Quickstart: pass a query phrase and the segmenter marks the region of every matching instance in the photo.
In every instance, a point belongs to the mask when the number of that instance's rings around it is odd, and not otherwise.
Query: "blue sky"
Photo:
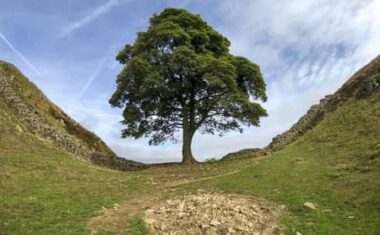
[[[222,156],[227,153],[245,148],[265,146],[276,135],[287,129],[303,115],[313,103],[338,89],[350,75],[380,53],[380,0],[287,0],[283,1],[269,0],[213,0],[195,1],[153,0],[63,0],[59,1],[39,0],[1,0],[0,17],[0,59],[13,63],[40,88],[49,98],[80,123],[103,138],[110,147],[121,156],[140,161],[147,162],[177,161],[181,159],[181,144],[166,144],[159,146],[149,146],[146,139],[120,139],[120,130],[121,110],[109,107],[108,101],[115,88],[115,77],[122,68],[114,59],[115,55],[124,44],[133,42],[138,31],[145,31],[152,13],[158,13],[167,7],[180,7],[199,14],[214,28],[230,39],[232,54],[245,56],[260,65],[268,86],[267,91],[269,99],[264,105],[270,116],[262,120],[261,128],[245,128],[244,134],[230,133],[222,137],[209,135],[196,135],[193,144],[193,152],[198,160]]]

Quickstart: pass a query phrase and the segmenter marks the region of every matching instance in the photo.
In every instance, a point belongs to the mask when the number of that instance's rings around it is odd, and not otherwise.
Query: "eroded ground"
[[[231,164],[227,162],[223,164],[210,164],[187,166],[174,165],[170,166],[156,166],[142,173],[155,190],[145,194],[140,194],[116,205],[112,208],[101,208],[99,216],[93,218],[89,221],[88,226],[93,234],[111,231],[121,234],[129,234],[128,221],[135,216],[143,217],[145,223],[153,234],[271,234],[277,226],[279,219],[279,215],[272,205],[263,200],[249,196],[236,194],[226,194],[203,189],[199,189],[194,192],[180,190],[181,186],[222,177],[234,174],[256,163],[259,159],[242,160],[240,164]]]

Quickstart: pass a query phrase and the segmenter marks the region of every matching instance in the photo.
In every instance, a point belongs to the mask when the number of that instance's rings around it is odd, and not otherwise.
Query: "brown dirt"
[[[91,234],[95,234],[100,233],[106,231],[117,231],[117,234],[123,235],[128,233],[128,222],[130,218],[139,213],[148,207],[158,203],[161,199],[151,196],[145,195],[140,195],[120,204],[115,204],[113,208],[102,208],[100,212],[102,213],[101,215],[93,218],[88,222],[87,226],[90,230]]]
[[[207,165],[201,165],[189,167],[185,166],[156,167],[141,173],[147,178],[149,183],[153,186],[158,193],[153,195],[151,194],[137,195],[119,204],[115,204],[113,208],[102,208],[100,211],[101,215],[90,219],[87,225],[91,232],[91,234],[95,234],[110,231],[114,231],[118,234],[128,234],[128,223],[131,217],[141,214],[149,208],[155,208],[159,205],[162,205],[166,198],[163,192],[175,191],[175,187],[187,184],[218,178],[237,173],[252,164],[256,164],[258,159],[245,162],[242,161],[242,165],[236,168],[229,169],[227,173],[224,169],[218,169],[218,165],[213,166]],[[263,219],[268,217],[271,222],[267,223],[266,227],[269,228],[277,224],[277,214],[273,211],[271,209],[269,215],[264,215]],[[250,197],[254,205],[260,206],[267,209],[268,204],[265,204],[264,201]],[[229,201],[237,199],[239,201],[242,197],[249,198],[246,196],[236,195],[232,197],[228,195]],[[225,171],[224,175],[219,173]],[[269,233],[259,233],[257,234],[267,234]],[[181,196],[173,196],[178,198]]]

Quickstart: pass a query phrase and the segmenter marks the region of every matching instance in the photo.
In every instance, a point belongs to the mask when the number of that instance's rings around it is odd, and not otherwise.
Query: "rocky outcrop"
[[[75,136],[67,133],[54,127],[30,105],[22,99],[12,85],[12,81],[17,78],[14,76],[9,76],[9,74],[3,73],[3,70],[1,66],[10,65],[3,62],[0,63],[0,95],[3,97],[7,104],[25,124],[29,127],[31,131],[41,138],[53,143],[57,147],[63,149],[77,158],[81,160],[87,161],[114,169],[125,171],[132,170],[138,170],[146,168],[146,165],[118,157],[110,151],[100,152],[90,148]]]
[[[239,151],[235,153],[230,153],[223,157],[223,159],[234,159],[252,157],[257,157],[270,154],[283,148],[290,143],[294,141],[316,126],[322,121],[326,114],[335,110],[341,105],[351,98],[363,98],[370,95],[374,92],[379,90],[380,86],[380,56],[378,56],[367,65],[358,71],[336,92],[332,95],[329,95],[320,100],[319,104],[311,106],[307,113],[303,116],[287,131],[274,137],[271,143],[266,147],[262,149],[247,149]]]

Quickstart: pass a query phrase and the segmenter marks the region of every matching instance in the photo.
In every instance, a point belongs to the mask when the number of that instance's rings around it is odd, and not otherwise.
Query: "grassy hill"
[[[7,105],[4,98],[0,96],[0,202],[0,234],[81,234],[86,231],[85,226],[87,219],[96,214],[99,208],[103,206],[111,206],[119,199],[127,197],[144,184],[137,176],[103,168],[73,158],[70,154],[39,137],[29,130],[27,125],[20,121],[16,114]]]
[[[282,150],[263,160],[258,164],[239,173],[222,179],[201,184],[192,185],[191,187],[202,187],[225,191],[256,195],[287,206],[290,210],[284,217],[283,224],[288,234],[294,234],[295,230],[305,234],[380,234],[380,92],[379,91],[365,99],[352,99],[340,107],[334,112],[327,114],[325,118],[317,127],[310,131],[295,142],[287,146]],[[302,206],[306,201],[316,203],[317,211],[306,211]]]
[[[0,218],[0,234],[89,234],[88,221],[92,218],[102,214],[101,208],[113,208],[115,203],[119,203],[136,198],[142,198],[147,195],[156,196],[162,193],[168,193],[160,187],[165,183],[211,176],[243,168],[244,163],[232,162],[219,165],[200,166],[183,168],[177,165],[161,167],[153,167],[147,170],[138,172],[123,172],[101,167],[73,158],[70,154],[30,132],[7,105],[4,99],[0,97]],[[122,226],[131,234],[146,234],[146,229],[139,217],[131,217],[126,213]],[[112,234],[115,229],[111,226],[104,229]]]
[[[282,216],[279,233],[293,234],[297,231],[304,234],[379,234],[380,228],[380,92],[379,85],[380,59],[378,58],[370,64],[370,74],[363,70],[346,84],[356,84],[349,95],[333,109],[326,112],[316,125],[270,156],[217,162],[192,166],[167,165],[163,166],[154,166],[146,170],[137,172],[122,172],[100,167],[74,158],[65,150],[38,136],[21,120],[4,98],[0,97],[0,234],[88,234],[96,228],[99,234],[148,234],[148,230],[141,218],[141,213],[149,204],[196,192],[200,189],[222,193],[238,193],[263,198],[278,206]],[[303,207],[304,202],[312,202],[317,206],[317,210],[308,210]]]
[[[84,145],[88,148],[109,155],[115,155],[111,149],[99,138],[95,134],[90,132],[84,128],[78,123],[65,114],[60,108],[55,105],[29,80],[14,66],[1,60],[0,62],[0,68],[2,77],[8,80],[10,87],[14,92],[28,107],[34,111],[51,126],[56,129],[69,134],[75,137]]]
[[[4,114],[13,113],[15,122],[20,122],[19,127],[23,130],[34,134],[45,141],[49,142],[73,155],[74,157],[100,165],[121,170],[133,170],[145,168],[143,164],[117,157],[115,153],[97,136],[83,127],[78,123],[72,119],[53,103],[30,81],[14,66],[1,60],[0,62],[0,94],[3,104],[9,108]]]

